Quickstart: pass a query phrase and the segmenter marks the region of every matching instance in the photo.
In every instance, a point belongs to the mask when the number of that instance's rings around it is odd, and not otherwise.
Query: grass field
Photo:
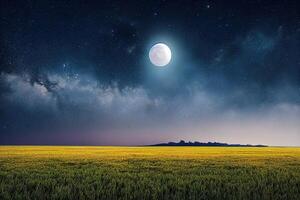
[[[176,199],[180,200],[189,199],[294,199],[300,199],[300,148],[285,148],[207,147],[68,147],[38,146],[1,146],[0,151],[0,199],[102,199],[112,200],[117,199]]]

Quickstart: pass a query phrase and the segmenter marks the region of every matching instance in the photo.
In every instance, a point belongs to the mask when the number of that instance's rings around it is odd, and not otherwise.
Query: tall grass
[[[124,199],[176,199],[180,200],[189,199],[294,199],[300,199],[300,148],[271,148],[205,147],[62,147],[40,146],[1,146],[0,151],[0,199],[101,199],[105,200]]]

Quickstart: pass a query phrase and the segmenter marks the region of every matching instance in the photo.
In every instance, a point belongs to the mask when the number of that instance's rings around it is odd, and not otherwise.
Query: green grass
[[[1,146],[0,151],[0,199],[102,199],[112,200],[117,199],[176,199],[180,200],[189,199],[286,199],[300,199],[300,148],[274,148],[203,147],[63,147],[41,146]]]

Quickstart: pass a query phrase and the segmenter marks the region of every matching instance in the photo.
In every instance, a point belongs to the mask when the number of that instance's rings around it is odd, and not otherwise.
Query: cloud
[[[36,82],[32,83],[30,82],[30,78],[27,74],[22,76],[15,74],[3,74],[5,73],[1,74],[0,79],[5,83],[11,93],[4,95],[4,99],[12,104],[14,104],[21,105],[30,110],[33,109],[40,108],[53,109],[55,108],[56,100],[53,95],[49,92],[45,86],[37,83]]]
[[[150,95],[150,90],[139,86],[132,86],[120,87],[117,83],[109,84],[103,84],[91,76],[85,74],[73,76],[52,73],[37,80],[27,74],[4,74],[0,75],[2,85],[8,88],[3,98],[6,108],[2,107],[5,111],[1,117],[8,122],[18,119],[19,123],[14,126],[23,126],[22,132],[25,126],[28,132],[46,130],[50,127],[53,132],[72,131],[74,138],[84,138],[81,132],[85,132],[85,140],[93,143],[93,139],[99,141],[105,138],[112,143],[129,144],[146,143],[140,136],[144,134],[147,139],[150,131],[154,138],[161,140],[164,138],[203,139],[211,138],[219,141],[230,142],[246,141],[242,138],[248,138],[249,142],[261,143],[259,139],[250,141],[249,130],[261,132],[264,136],[272,141],[272,137],[276,135],[276,145],[280,134],[287,134],[289,138],[295,138],[300,136],[298,121],[300,117],[300,107],[297,103],[280,98],[286,94],[284,90],[279,89],[270,94],[274,99],[258,105],[254,107],[237,105],[233,102],[247,101],[249,94],[242,90],[229,91],[225,93],[219,94],[209,92],[199,84],[191,84],[180,93],[174,96],[166,95]],[[118,138],[123,138],[125,134],[133,140],[123,140],[124,143],[120,142]],[[285,131],[279,128],[277,124],[283,124]],[[11,112],[22,113],[21,115],[11,115]],[[224,141],[224,135],[228,135],[228,141]],[[231,137],[237,139],[232,141]]]

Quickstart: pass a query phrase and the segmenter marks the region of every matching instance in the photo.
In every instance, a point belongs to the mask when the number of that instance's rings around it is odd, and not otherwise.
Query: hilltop
[[[216,142],[207,142],[207,143],[195,141],[196,142],[186,142],[183,140],[178,141],[180,142],[174,142],[162,143],[150,145],[151,146],[212,146],[233,147],[268,147],[265,145],[260,145],[242,144],[232,144]]]

